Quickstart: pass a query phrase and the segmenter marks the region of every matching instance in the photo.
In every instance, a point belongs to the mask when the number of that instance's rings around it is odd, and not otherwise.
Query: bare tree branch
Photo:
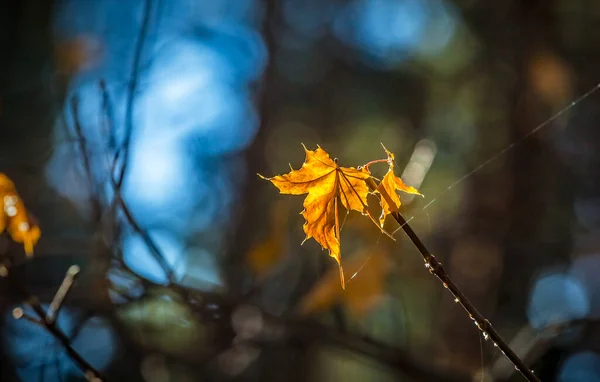
[[[50,335],[52,335],[61,345],[69,357],[86,376],[91,381],[97,382],[106,381],[102,374],[97,370],[78,353],[71,345],[71,340],[68,335],[63,332],[57,325],[53,315],[48,315],[39,302],[38,298],[30,293],[27,289],[21,282],[22,281],[7,269],[6,265],[1,265],[5,271],[0,275],[8,280],[9,286],[26,304],[30,306],[36,315],[36,322],[44,327]]]
[[[126,108],[124,137],[121,148],[115,155],[115,163],[118,159],[119,153],[122,153],[122,165],[116,183],[118,188],[120,189],[125,178],[129,156],[131,139],[133,131],[133,123],[134,103],[137,88],[139,72],[139,67],[146,37],[148,30],[152,6],[152,0],[144,0],[144,8],[139,36],[136,45],[132,65],[130,79],[128,86],[128,90],[126,102]]]
[[[465,310],[478,328],[483,334],[485,339],[491,339],[494,343],[528,381],[533,382],[540,382],[539,378],[524,363],[496,331],[489,320],[484,317],[461,291],[445,271],[442,265],[427,248],[400,213],[396,210],[391,212],[391,214],[418,250],[424,259],[426,268],[441,281],[444,287],[449,290],[454,297],[456,303],[459,303]],[[382,188],[378,188],[373,180],[369,179],[367,183],[371,189],[380,191],[381,197],[385,199],[390,206],[396,206],[389,196]]]

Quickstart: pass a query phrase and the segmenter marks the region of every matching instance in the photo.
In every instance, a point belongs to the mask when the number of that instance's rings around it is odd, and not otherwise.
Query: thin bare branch
[[[483,316],[462,292],[445,271],[442,265],[427,248],[408,223],[396,209],[391,214],[415,246],[424,259],[426,268],[434,275],[438,278],[445,288],[449,290],[453,296],[455,302],[460,304],[465,310],[486,339],[491,339],[494,343],[510,361],[521,374],[530,382],[540,382],[539,378],[535,375],[502,338],[493,327],[490,321]],[[366,182],[373,191],[377,189],[390,206],[395,206],[395,204],[387,194],[384,189],[378,188],[374,181],[370,179]]]
[[[122,152],[122,165],[116,183],[119,190],[125,178],[129,156],[131,139],[133,132],[133,123],[134,103],[136,95],[138,80],[140,63],[145,42],[149,26],[149,22],[152,8],[152,0],[145,0],[141,26],[134,53],[126,102],[126,108],[124,138],[122,144],[121,150],[117,153]],[[115,156],[115,162],[119,159]]]

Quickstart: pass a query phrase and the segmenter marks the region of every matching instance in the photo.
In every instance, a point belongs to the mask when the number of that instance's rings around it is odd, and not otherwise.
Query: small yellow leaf
[[[0,233],[2,233],[5,229],[15,242],[23,243],[25,252],[30,257],[33,253],[33,249],[40,237],[41,232],[38,226],[31,223],[28,217],[26,209],[23,202],[19,196],[13,182],[5,175],[0,172],[0,206],[2,209],[0,212]]]
[[[378,192],[382,193],[386,192],[387,194],[394,203],[394,205],[390,205],[384,196],[381,199],[381,203],[382,211],[379,220],[382,228],[385,220],[385,218],[392,212],[396,212],[401,204],[400,198],[396,191],[399,190],[411,194],[423,196],[413,186],[408,186],[398,177],[394,173],[394,154],[384,148],[388,157],[389,169],[378,187]]]

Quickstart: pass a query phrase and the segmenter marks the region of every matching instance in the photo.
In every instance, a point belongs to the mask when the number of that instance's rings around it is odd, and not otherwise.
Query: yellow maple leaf
[[[302,213],[306,221],[303,227],[306,237],[304,241],[313,238],[325,249],[329,249],[329,255],[335,259],[338,264],[341,284],[345,289],[345,281],[341,262],[339,213],[341,205],[348,211],[355,210],[367,215],[367,196],[369,189],[365,181],[370,177],[369,171],[348,167],[339,167],[337,162],[331,159],[326,151],[318,146],[316,150],[309,150],[303,145],[306,155],[305,162],[299,170],[292,169],[288,174],[280,175],[270,178],[266,178],[259,174],[262,178],[270,181],[279,189],[281,194],[291,194],[295,195],[308,194],[303,203],[304,209]]]
[[[384,197],[380,198],[382,210],[380,218],[379,218],[381,227],[383,227],[385,219],[391,212],[397,212],[401,204],[400,198],[396,191],[399,190],[411,194],[423,196],[417,189],[411,186],[407,186],[402,180],[394,174],[394,154],[389,151],[384,146],[388,159],[389,168],[377,189],[380,193],[386,192],[387,194],[394,203],[394,205],[390,205],[387,198]]]
[[[0,172],[0,206],[2,209],[0,212],[0,234],[6,229],[9,234],[15,242],[22,243],[25,251],[28,256],[33,255],[33,249],[41,234],[39,227],[30,223],[25,206],[18,194],[14,183],[5,175]]]

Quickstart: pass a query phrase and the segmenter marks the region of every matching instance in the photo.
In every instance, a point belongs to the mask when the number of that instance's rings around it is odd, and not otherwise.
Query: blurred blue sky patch
[[[133,231],[124,239],[123,248],[124,263],[133,271],[139,275],[155,283],[162,284],[168,284],[167,274],[146,244],[142,237]],[[176,280],[180,280],[187,268],[187,260],[184,249],[184,245],[178,237],[168,232],[159,231],[157,232],[149,232],[149,234],[161,252],[164,259],[171,269]]]
[[[220,284],[216,260],[205,257],[217,256],[214,248],[197,248],[194,253],[203,259],[191,266],[202,268],[201,272],[188,267],[186,252],[188,239],[207,230],[214,230],[226,223],[236,197],[235,190],[245,181],[245,162],[232,159],[250,145],[259,128],[259,119],[253,103],[252,88],[265,70],[268,54],[260,32],[262,9],[256,0],[219,0],[204,2],[174,0],[166,2],[152,2],[148,32],[145,37],[138,72],[133,113],[133,126],[128,167],[122,194],[134,217],[146,229],[150,230],[169,264],[175,268],[178,280],[185,274],[192,279]],[[58,45],[79,41],[92,41],[99,52],[93,65],[75,66],[68,85],[69,97],[76,96],[79,100],[78,114],[91,163],[93,176],[103,200],[110,201],[114,194],[108,173],[124,137],[127,97],[135,45],[138,39],[146,2],[111,0],[96,2],[64,0],[55,8],[54,37]],[[75,135],[73,114],[68,97],[64,107],[65,115],[56,124],[56,149],[46,169],[49,184],[79,207],[84,215],[91,196],[83,166],[78,143],[71,142]],[[140,237],[126,229],[122,245],[124,261],[134,272],[157,283],[166,283],[166,276]],[[100,81],[106,82],[106,93],[100,87]]]

